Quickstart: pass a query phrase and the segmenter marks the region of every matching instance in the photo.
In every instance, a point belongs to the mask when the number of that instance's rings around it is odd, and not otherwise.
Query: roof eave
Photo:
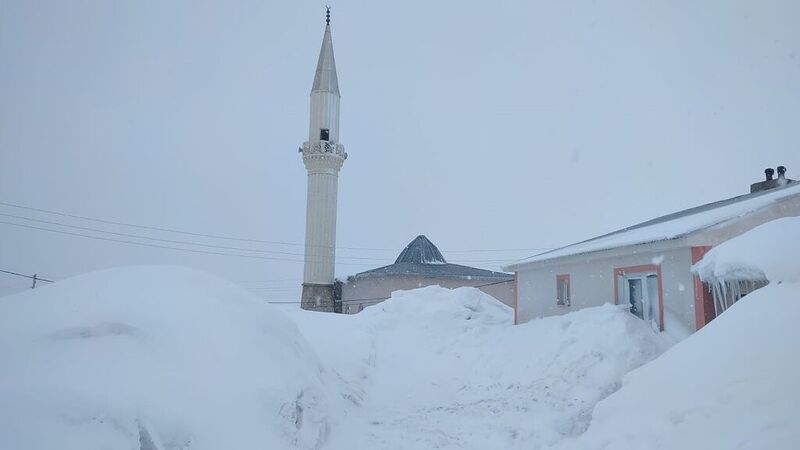
[[[515,272],[534,267],[548,266],[568,262],[572,259],[581,258],[599,259],[605,257],[611,257],[618,256],[614,253],[623,253],[633,248],[647,245],[662,244],[657,247],[650,250],[654,251],[684,246],[686,238],[691,235],[707,229],[705,228],[689,232],[671,238],[655,240],[589,251],[564,255],[543,259],[513,263],[509,265],[501,267],[503,271],[511,271]]]

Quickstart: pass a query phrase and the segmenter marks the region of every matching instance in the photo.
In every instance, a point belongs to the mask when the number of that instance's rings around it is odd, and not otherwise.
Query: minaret
[[[339,106],[340,96],[330,29],[330,8],[326,9],[326,25],[310,98],[310,121],[308,141],[304,143],[301,149],[304,164],[308,173],[305,250],[303,285],[301,303],[303,309],[334,312],[334,280],[338,174],[347,155],[339,141]]]

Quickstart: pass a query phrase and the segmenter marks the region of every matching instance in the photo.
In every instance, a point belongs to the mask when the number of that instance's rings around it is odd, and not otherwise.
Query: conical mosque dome
[[[428,238],[423,235],[419,235],[410,243],[406,247],[401,253],[394,264],[405,263],[428,264],[446,264],[446,261],[439,250]]]

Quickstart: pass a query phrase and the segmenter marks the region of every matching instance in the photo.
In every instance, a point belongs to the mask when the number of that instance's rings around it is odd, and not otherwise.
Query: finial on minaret
[[[330,11],[331,7],[326,5],[326,25],[330,25]]]

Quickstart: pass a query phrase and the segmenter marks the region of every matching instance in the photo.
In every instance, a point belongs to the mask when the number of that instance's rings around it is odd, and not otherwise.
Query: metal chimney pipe
[[[773,176],[775,171],[771,168],[768,168],[764,170],[766,177],[766,181],[769,181],[773,180]]]
[[[780,179],[785,179],[786,167],[784,166],[779,166],[777,167],[778,177]]]

